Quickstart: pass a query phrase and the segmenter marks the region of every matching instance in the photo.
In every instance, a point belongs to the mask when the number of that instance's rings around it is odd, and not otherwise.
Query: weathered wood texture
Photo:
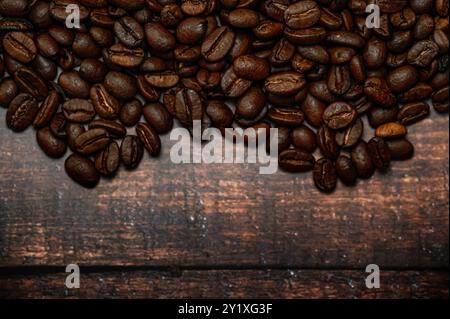
[[[31,265],[65,265],[69,263],[84,265],[238,265],[360,268],[372,262],[386,268],[432,267],[447,268],[449,260],[448,117],[433,114],[432,118],[411,127],[409,137],[417,147],[414,160],[394,163],[392,169],[384,174],[378,173],[368,181],[361,181],[355,189],[341,186],[333,195],[323,195],[315,189],[310,174],[293,175],[280,172],[273,175],[259,175],[255,165],[174,165],[170,161],[167,135],[164,151],[159,160],[146,158],[135,172],[121,171],[115,180],[103,180],[95,190],[86,190],[73,183],[64,173],[64,160],[50,160],[37,148],[32,129],[23,134],[15,134],[7,130],[2,120],[0,127],[0,266]]]
[[[66,273],[52,274],[46,274],[39,276],[22,275],[10,276],[6,278],[0,276],[0,298],[116,298],[120,297],[137,298],[351,298],[448,298],[448,272],[416,272],[412,271],[392,272],[381,272],[380,289],[368,289],[365,284],[366,273],[358,271],[275,270],[259,271],[253,270],[237,271],[227,270],[225,271],[186,271],[179,277],[173,277],[170,273],[150,271],[95,273],[81,274],[80,289],[67,289],[64,285]]]

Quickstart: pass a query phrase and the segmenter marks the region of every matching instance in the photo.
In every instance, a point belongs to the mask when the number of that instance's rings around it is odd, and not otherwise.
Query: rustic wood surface
[[[144,296],[197,297],[268,297],[313,297],[328,296],[351,297],[448,297],[449,229],[449,147],[448,116],[433,114],[430,118],[410,128],[409,138],[417,148],[414,160],[394,163],[390,171],[361,182],[354,189],[340,185],[334,194],[324,195],[316,190],[309,174],[293,175],[280,172],[273,175],[259,175],[256,165],[175,165],[170,162],[168,135],[163,138],[165,147],[160,160],[146,158],[135,172],[122,170],[114,180],[102,180],[97,189],[87,190],[75,184],[64,174],[64,160],[50,160],[37,148],[33,130],[16,135],[5,128],[4,120],[0,121],[0,279],[0,295],[23,297],[62,297],[66,294],[57,282],[62,274],[25,274],[28,268],[62,266],[75,262],[82,267],[171,267],[186,268],[181,277],[170,279],[169,284],[161,291],[145,285],[146,277],[161,279],[163,275],[152,269],[143,271],[130,269],[130,273],[92,273],[85,281],[91,284],[74,296],[95,297]],[[373,263],[393,272],[385,275],[394,284],[377,292],[367,291],[359,284],[353,287],[347,283],[360,275],[366,265]],[[301,283],[291,289],[285,276],[288,268],[300,274]],[[244,288],[226,288],[221,276],[232,278],[232,285],[238,286],[241,281]],[[99,290],[98,277],[110,283],[103,290]],[[266,285],[267,291],[256,291],[259,285]],[[339,280],[328,279],[332,270]],[[4,118],[4,110],[0,110],[0,117]],[[212,277],[220,282],[210,282]],[[7,272],[15,269],[14,275]]]

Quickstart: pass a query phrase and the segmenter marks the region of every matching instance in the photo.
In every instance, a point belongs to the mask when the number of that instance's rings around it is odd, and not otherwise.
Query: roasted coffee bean
[[[33,122],[39,110],[39,106],[37,101],[34,97],[29,94],[21,93],[14,98],[11,102],[9,106],[8,110],[6,114],[6,121],[8,128],[16,132],[20,132],[26,130]]]
[[[380,107],[373,107],[368,113],[368,120],[370,125],[374,128],[376,128],[383,124],[389,123],[390,122],[394,122],[397,120],[398,110],[397,108],[392,108],[388,109]]]
[[[114,23],[114,30],[115,34],[120,41],[126,46],[130,48],[134,48],[139,47],[143,43],[144,37],[144,30],[140,24],[136,20],[128,16],[126,16],[121,18]]]
[[[177,92],[175,100],[174,109],[174,113],[176,117],[184,127],[192,127],[194,121],[200,121],[203,119],[204,107],[203,102],[200,96],[194,90],[188,89],[184,89]]]
[[[143,156],[144,148],[141,142],[137,136],[131,135],[127,135],[123,140],[120,147],[120,156],[121,160],[125,167],[129,169],[133,169],[137,167],[141,161]]]
[[[135,99],[124,104],[121,109],[119,117],[121,122],[126,126],[133,126],[138,123],[141,117],[142,113],[142,104],[139,100]]]
[[[336,130],[345,128],[352,124],[355,120],[358,114],[355,109],[348,104],[343,102],[337,102],[328,106],[325,110],[323,114],[323,119],[325,124],[329,127]]]
[[[372,77],[367,79],[364,85],[364,91],[367,96],[373,101],[379,105],[387,108],[395,105],[396,101],[395,95],[391,92],[387,83],[384,79],[376,77]]]
[[[355,123],[343,130],[336,132],[335,140],[338,145],[343,148],[350,148],[356,145],[362,137],[364,129],[363,123],[360,119],[356,119]]]
[[[301,126],[294,128],[290,134],[290,139],[292,143],[295,147],[310,153],[314,152],[317,146],[316,135],[311,129],[306,126],[303,125]]]
[[[91,87],[90,92],[90,98],[96,112],[100,117],[107,119],[113,119],[117,117],[119,112],[120,107],[119,103],[116,98],[115,98],[110,94],[108,92],[103,84],[96,84]]]
[[[334,164],[331,160],[324,158],[317,160],[314,166],[313,173],[313,179],[315,184],[318,189],[324,192],[329,193],[333,192],[336,187],[337,182],[337,178],[336,169]]]
[[[303,76],[297,72],[287,71],[283,71],[281,72],[275,73],[268,77],[265,82],[265,88],[267,92],[277,95],[286,96],[295,94],[305,86],[306,82]]]
[[[385,63],[387,55],[387,50],[385,42],[377,39],[374,39],[369,41],[366,45],[364,49],[363,57],[364,61],[366,67],[370,69],[377,69],[381,67]]]
[[[57,112],[53,117],[50,122],[49,126],[52,133],[57,137],[63,139],[66,137],[66,126],[68,122],[65,116],[61,112]]]
[[[256,27],[259,23],[259,14],[255,11],[248,9],[243,8],[239,8],[230,12],[228,16],[228,23],[232,26],[238,28],[252,28]]]
[[[369,141],[367,145],[368,151],[371,156],[372,161],[376,168],[381,169],[387,169],[390,164],[391,156],[390,151],[387,145],[383,139],[375,137]]]
[[[410,125],[415,123],[429,116],[430,109],[429,105],[425,102],[416,102],[414,103],[409,103],[402,106],[399,111],[397,117],[398,123],[405,125]]]
[[[78,99],[71,99],[63,104],[63,112],[65,117],[70,121],[80,123],[87,123],[91,121],[95,117],[96,113],[94,108],[92,104],[88,100]]]
[[[232,67],[231,67],[223,74],[221,82],[221,89],[225,95],[231,98],[235,97],[239,97],[243,94],[249,89],[252,84],[252,81],[241,78],[237,76]]]
[[[96,83],[103,82],[105,77],[108,72],[108,69],[104,63],[96,59],[89,58],[83,60],[80,66],[79,74],[82,79],[91,83]]]
[[[117,143],[113,141],[108,146],[98,153],[95,157],[95,167],[97,171],[101,174],[105,176],[111,176],[115,174],[119,168],[120,164],[120,151],[119,147]]]
[[[206,38],[201,47],[201,51],[203,56],[207,61],[211,62],[215,62],[220,60],[226,56],[226,55],[231,49],[234,43],[235,37],[235,33],[230,30],[229,28],[224,26],[216,29],[210,34]]]
[[[127,100],[131,99],[136,95],[137,91],[136,79],[129,75],[121,72],[115,71],[110,71],[105,77],[104,84],[109,93],[110,93],[115,97],[120,100]]]
[[[42,103],[38,112],[34,120],[33,125],[36,128],[42,128],[50,123],[51,119],[56,113],[62,101],[61,95],[56,90],[52,90],[46,98]]]
[[[386,123],[381,125],[376,129],[375,134],[378,138],[379,137],[386,139],[394,139],[403,137],[407,134],[407,130],[405,126],[401,124],[393,122],[389,123]]]
[[[32,66],[42,78],[44,80],[51,81],[55,79],[57,75],[58,71],[57,66],[53,61],[48,58],[46,58],[41,55],[37,55],[35,59],[32,63]]]
[[[303,112],[299,109],[295,108],[285,108],[273,107],[268,111],[267,116],[268,119],[278,125],[283,126],[298,126],[302,124],[304,120],[304,116]]]
[[[418,74],[417,70],[413,67],[408,65],[406,65],[395,69],[390,73],[387,79],[388,85],[392,93],[403,93],[410,89],[417,83],[418,79]]]
[[[288,149],[283,151],[279,155],[279,165],[283,170],[294,173],[310,171],[314,168],[315,160],[314,156],[311,154],[299,149]]]
[[[233,120],[233,113],[231,109],[222,101],[216,100],[210,100],[207,104],[206,109],[206,113],[209,117],[214,125],[219,128],[224,128],[231,127]]]
[[[342,95],[346,93],[350,89],[351,85],[351,81],[349,69],[346,65],[333,65],[328,72],[327,85],[331,93],[338,95]]]
[[[323,114],[326,108],[326,104],[325,104],[310,94],[308,94],[305,99],[301,108],[305,115],[306,120],[310,125],[315,126],[317,127],[322,125],[323,123]]]
[[[69,177],[84,187],[89,188],[95,187],[99,183],[100,177],[97,171],[93,162],[87,158],[81,155],[75,153],[71,155],[66,159],[65,164],[65,170]]]
[[[71,71],[69,72],[63,72],[59,77],[58,83],[63,90],[66,95],[71,98],[88,98],[90,94],[90,87],[89,83],[82,79],[77,71]]]
[[[81,134],[76,138],[75,143],[75,148],[79,153],[87,155],[95,153],[103,149],[110,143],[110,139],[109,135],[107,131],[101,128],[94,128],[87,131]]]
[[[349,63],[353,58],[356,54],[355,50],[351,48],[343,47],[336,47],[328,49],[327,55],[328,57],[328,52],[332,64],[342,64]],[[322,64],[327,64],[329,59],[325,59],[325,55],[322,60],[315,61]],[[320,47],[319,46],[320,50],[324,50],[324,48]]]
[[[144,50],[140,48],[129,48],[122,44],[123,43],[119,43],[112,46],[104,51],[104,55],[106,55],[108,61],[114,65],[128,69],[133,69],[139,67],[142,63],[144,59]]]
[[[161,150],[161,142],[159,137],[155,130],[149,125],[145,123],[138,123],[136,127],[136,132],[138,137],[151,156],[158,156]]]
[[[393,160],[406,160],[411,159],[414,153],[414,147],[408,140],[403,138],[403,139],[386,140],[386,144],[390,152],[392,161]]]
[[[449,111],[449,87],[447,86],[440,89],[432,94],[432,103],[435,110],[440,113],[448,113]]]
[[[36,56],[37,52],[37,48],[32,38],[25,33],[21,32],[8,32],[3,38],[3,47],[6,52],[18,61],[23,63],[27,63],[33,60]]]
[[[97,58],[101,56],[102,52],[101,48],[95,41],[89,33],[77,32],[73,41],[72,46],[73,51],[78,57],[83,58]]]
[[[142,111],[145,119],[155,131],[159,134],[163,134],[168,132],[172,129],[173,125],[173,121],[172,117],[165,107],[160,103],[151,103],[144,106]]]
[[[0,83],[0,106],[6,108],[8,107],[10,103],[19,92],[18,88],[15,82],[10,78],[4,78]]]
[[[40,129],[36,133],[36,139],[38,144],[43,151],[46,155],[52,158],[61,158],[66,153],[67,149],[67,145],[65,141],[55,136],[51,131],[49,127],[45,127]]]
[[[350,186],[355,184],[358,176],[357,170],[355,165],[353,161],[350,156],[344,155],[340,155],[337,159],[335,165],[336,171],[338,176],[343,183]]]
[[[257,117],[265,106],[266,104],[266,98],[262,89],[258,86],[253,86],[243,94],[238,100],[236,104],[236,114],[244,118],[249,119],[253,119]]]
[[[36,37],[36,45],[38,49],[40,54],[44,56],[49,58],[54,57],[58,54],[60,49],[58,44],[47,32]]]
[[[335,132],[329,128],[330,127],[323,125],[325,126],[321,126],[317,132],[317,143],[323,155],[329,158],[334,159],[339,155],[339,147],[335,140]]]
[[[150,22],[145,25],[145,35],[147,43],[151,48],[157,51],[162,52],[166,52],[175,48],[176,42],[175,38],[165,27],[158,23],[154,22]]]
[[[25,92],[32,95],[34,97],[39,100],[44,99],[48,94],[48,88],[44,80],[36,73],[30,69],[23,67],[15,72],[13,76],[14,80],[21,91]]]
[[[366,142],[362,141],[352,150],[351,155],[352,159],[355,164],[356,169],[359,177],[363,179],[367,179],[371,177],[375,171],[375,167],[373,162]]]
[[[289,28],[284,28],[284,35],[291,43],[302,46],[315,45],[320,43],[327,37],[327,33],[325,29],[321,27],[312,27],[309,28],[297,30]]]
[[[277,42],[271,51],[271,54],[269,60],[272,65],[277,67],[281,67],[288,64],[292,59],[295,53],[295,48],[290,42],[283,38]]]
[[[178,25],[176,31],[176,35],[177,39],[180,43],[187,44],[194,44],[199,43],[203,39],[206,34],[207,30],[207,23],[208,23],[206,19],[202,17],[190,17],[181,21]]]
[[[269,64],[266,59],[259,58],[253,55],[243,55],[236,58],[233,63],[233,69],[235,74],[240,78],[256,81],[263,80],[267,78],[270,74],[270,68]]]
[[[404,103],[408,103],[426,100],[432,93],[433,92],[433,88],[429,85],[425,83],[421,82],[419,82],[419,83],[407,91],[402,94],[399,95],[399,101]]]
[[[178,84],[179,80],[179,75],[172,71],[166,71],[168,72],[158,73],[153,73],[147,74],[144,76],[146,81],[152,86],[157,87],[155,88],[167,89],[171,88]]]
[[[109,136],[112,138],[124,138],[127,132],[126,128],[122,125],[121,124],[111,120],[101,119],[96,119],[91,122],[88,127],[90,129],[100,128],[103,129],[108,132]]]
[[[437,55],[439,51],[437,44],[430,40],[423,40],[416,43],[409,51],[407,57],[407,61],[411,64],[420,67],[426,67],[430,65],[433,60]]]
[[[286,24],[289,28],[296,29],[302,29],[311,27],[315,25],[319,21],[321,14],[320,8],[315,1],[303,0],[292,4],[288,7],[284,13],[284,19]]]

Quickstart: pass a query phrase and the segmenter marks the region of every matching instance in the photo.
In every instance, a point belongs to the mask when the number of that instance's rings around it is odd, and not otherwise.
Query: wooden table
[[[335,193],[326,196],[315,190],[310,176],[280,173],[264,176],[258,174],[258,167],[253,165],[173,165],[169,159],[168,136],[164,137],[164,150],[160,160],[146,158],[135,172],[120,171],[115,180],[103,180],[95,190],[85,190],[72,182],[64,175],[64,160],[49,160],[36,146],[33,129],[21,134],[14,134],[5,128],[4,120],[5,110],[0,111],[0,297],[115,297],[178,298],[197,297],[298,298],[337,297],[386,298],[435,297],[448,298],[449,234],[449,147],[448,116],[436,115],[410,128],[410,138],[416,146],[416,155],[413,160],[394,163],[391,170],[385,174],[378,173],[368,181],[360,181],[357,188],[346,188],[341,185]],[[81,267],[81,289],[65,288],[65,265],[75,263]],[[381,289],[367,289],[365,285],[365,266],[376,263],[381,268]]]

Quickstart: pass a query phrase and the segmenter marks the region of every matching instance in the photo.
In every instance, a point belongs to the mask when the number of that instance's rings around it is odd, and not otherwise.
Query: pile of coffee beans
[[[204,127],[226,128],[233,126],[261,128],[279,127],[279,166],[290,173],[312,171],[314,182],[321,191],[332,192],[339,178],[345,185],[353,185],[357,180],[370,178],[376,169],[386,170],[392,161],[412,158],[414,148],[407,138],[407,127],[428,116],[432,107],[439,113],[449,112],[449,85],[448,62],[449,0],[132,0],[0,0],[0,106],[7,108],[6,121],[11,131],[20,132],[32,125],[36,130],[37,143],[47,155],[53,158],[63,157],[69,147],[72,153],[65,161],[66,173],[84,187],[94,187],[102,176],[113,176],[122,164],[127,169],[137,168],[145,152],[157,157],[161,149],[160,135],[171,131],[175,121],[190,129],[194,120],[202,121]],[[367,141],[362,140],[370,128],[374,128],[374,137]],[[370,9],[374,3],[380,10],[378,27],[376,12]],[[79,21],[73,16],[79,12]]]

